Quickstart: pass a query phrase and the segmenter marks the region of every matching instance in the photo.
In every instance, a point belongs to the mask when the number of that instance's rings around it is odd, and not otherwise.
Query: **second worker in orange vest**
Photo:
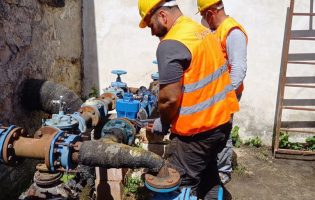
[[[244,88],[243,83],[246,73],[247,65],[247,36],[246,32],[242,26],[231,17],[226,14],[224,8],[223,2],[220,0],[197,0],[198,10],[202,17],[202,24],[203,24],[211,29],[217,37],[221,44],[224,55],[228,62],[229,71],[231,76],[232,84],[235,90],[239,100],[240,100],[242,93]],[[218,168],[220,175],[221,180],[224,184],[228,182],[231,178],[232,166],[232,157],[233,153],[232,146],[232,141],[231,137],[228,141],[226,146],[223,150],[218,156]]]
[[[217,199],[217,194],[212,191],[217,191],[220,182],[216,164],[217,153],[221,151],[225,145],[231,128],[230,123],[231,115],[239,110],[237,98],[229,76],[228,67],[219,43],[214,35],[206,28],[187,17],[183,16],[175,0],[138,0],[139,13],[142,18],[139,26],[142,28],[149,27],[152,34],[160,38],[160,42],[156,53],[159,71],[159,82],[160,86],[159,97],[159,106],[160,118],[154,123],[153,132],[160,132],[165,133],[171,124],[171,135],[172,141],[170,145],[168,161],[169,166],[176,169],[180,172],[182,179],[181,185],[191,187],[193,192],[200,198],[204,198],[203,192],[212,193],[213,198]]]

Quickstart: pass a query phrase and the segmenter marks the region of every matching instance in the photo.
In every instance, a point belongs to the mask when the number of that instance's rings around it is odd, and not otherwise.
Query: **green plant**
[[[234,146],[238,148],[241,146],[242,142],[241,138],[240,140],[239,132],[239,128],[238,126],[234,126],[231,132],[231,137],[233,145]]]
[[[299,143],[295,142],[296,143],[290,143],[290,144],[289,148],[295,150],[299,150],[303,149],[303,145]]]
[[[311,137],[306,138],[306,149],[309,150],[314,151],[315,149],[315,136],[311,136]]]
[[[289,134],[286,132],[280,132],[279,143],[279,147],[281,148],[288,149],[299,150],[303,149],[303,145],[299,143],[295,142],[290,142],[289,139]]]
[[[75,174],[64,173],[60,180],[64,183],[68,183],[71,179],[75,178]]]
[[[246,140],[244,144],[250,146],[252,146],[258,148],[262,146],[262,142],[260,138],[257,136],[253,137],[255,138],[251,138],[247,140]]]
[[[100,96],[99,95],[99,90],[94,86],[92,86],[91,89],[91,91],[88,95],[89,98],[96,97]]]
[[[133,177],[130,175],[131,176],[126,176],[125,180],[125,184],[124,189],[125,194],[132,193],[136,193],[138,190],[143,184],[143,182],[141,178],[139,177]]]
[[[233,170],[233,172],[237,174],[243,176],[241,175],[245,175],[246,171],[246,167],[242,165],[239,164],[235,166]]]
[[[286,148],[288,147],[290,142],[289,141],[289,136],[287,132],[280,132],[279,143],[279,147],[282,148]]]

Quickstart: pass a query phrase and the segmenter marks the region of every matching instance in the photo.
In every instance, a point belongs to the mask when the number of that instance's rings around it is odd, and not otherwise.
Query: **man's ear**
[[[208,16],[206,17],[212,16],[216,14],[216,11],[209,9],[206,14]]]
[[[162,24],[166,25],[168,22],[168,13],[164,10],[160,10],[158,14],[162,23]]]

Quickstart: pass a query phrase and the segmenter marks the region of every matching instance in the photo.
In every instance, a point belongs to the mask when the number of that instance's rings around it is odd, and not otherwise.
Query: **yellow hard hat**
[[[139,25],[140,28],[145,28],[147,25],[145,21],[144,20],[145,18],[152,10],[154,8],[164,0],[138,0],[138,5],[139,13],[142,19]]]
[[[213,5],[214,5],[220,1],[222,0],[197,0],[198,10],[200,12],[204,11],[205,9]]]

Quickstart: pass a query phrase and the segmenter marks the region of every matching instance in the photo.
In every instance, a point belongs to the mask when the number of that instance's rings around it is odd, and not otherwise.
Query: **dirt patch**
[[[258,200],[287,200],[294,199],[313,200],[315,197],[315,161],[309,161],[289,160],[281,159],[272,159],[271,149],[265,147],[257,148],[241,147],[243,148],[233,148],[237,156],[237,165],[232,175],[232,180],[226,186],[227,191],[231,194],[232,199],[238,200],[240,199],[249,200],[253,199]]]

